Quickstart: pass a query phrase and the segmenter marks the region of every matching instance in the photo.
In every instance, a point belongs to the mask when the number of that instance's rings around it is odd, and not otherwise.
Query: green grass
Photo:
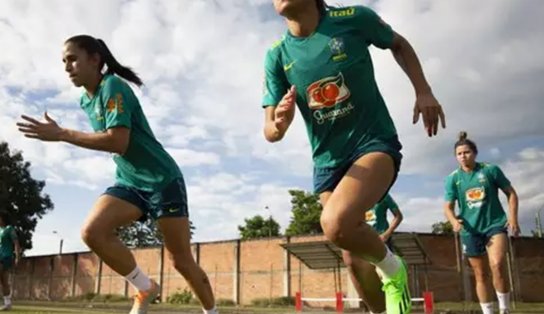
[[[127,313],[131,305],[127,302],[121,302],[109,303],[97,302],[92,304],[87,302],[27,302],[15,304],[12,312],[22,314],[44,314],[48,313],[55,314],[93,314],[102,313],[106,314],[121,313]],[[294,307],[272,308],[252,308],[220,307],[221,314],[289,314],[295,313]],[[167,304],[153,305],[151,314],[199,314],[203,312],[196,306],[175,306]],[[437,303],[435,313],[471,313],[471,311],[478,311],[479,307],[477,303]],[[544,313],[544,303],[517,303],[517,309],[511,313],[524,314]],[[314,313],[318,313],[322,314],[335,312],[326,312],[320,309],[315,309]],[[302,313],[313,313],[308,308]],[[356,311],[345,310],[347,313]],[[414,314],[419,312],[413,311]]]

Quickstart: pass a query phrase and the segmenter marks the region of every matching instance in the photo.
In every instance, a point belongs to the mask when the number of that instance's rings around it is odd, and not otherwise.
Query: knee
[[[170,255],[169,257],[175,269],[183,276],[187,276],[193,269],[196,264],[192,256],[189,256],[181,254],[176,254],[174,255]]]
[[[347,269],[350,271],[353,269],[354,263],[353,257],[352,253],[347,251],[343,251],[343,261]]]
[[[322,216],[320,221],[324,234],[328,240],[332,242],[337,245],[338,245],[341,240],[345,235],[342,233],[346,231],[341,227],[343,221],[339,217],[330,215],[332,216]]]
[[[474,269],[474,274],[476,282],[483,283],[487,282],[489,275],[486,269]]]
[[[490,268],[492,272],[494,277],[502,277],[504,270],[504,263],[503,263],[500,261],[494,261],[490,262]]]
[[[341,214],[337,214],[334,212],[343,212],[340,210],[326,210],[329,212],[335,213],[335,214],[322,215],[320,221],[324,234],[328,240],[341,247],[343,247],[342,243],[343,244],[350,236],[355,230],[357,226],[357,224],[350,220],[346,215]]]
[[[86,245],[90,247],[94,247],[100,243],[104,243],[106,236],[108,233],[102,228],[99,227],[93,224],[87,224],[82,227],[80,232],[81,236],[81,238]]]

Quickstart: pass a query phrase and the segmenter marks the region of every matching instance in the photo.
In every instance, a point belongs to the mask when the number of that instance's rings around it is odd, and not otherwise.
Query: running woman
[[[348,251],[343,251],[343,258],[359,296],[362,298],[372,313],[381,313],[385,312],[385,297],[382,288],[382,284],[374,266],[360,258],[355,258],[350,255]],[[373,227],[390,250],[393,250],[391,237],[402,221],[403,216],[397,204],[392,197],[388,194],[385,198],[370,209],[365,212],[365,219],[367,224]],[[392,212],[393,218],[390,224],[387,218],[387,212]]]
[[[10,272],[18,263],[20,259],[21,250],[15,229],[9,222],[9,216],[5,213],[0,213],[0,279],[2,287],[2,292],[4,300],[4,306],[0,308],[0,311],[8,311],[12,309],[11,292],[9,278]]]
[[[160,293],[160,287],[137,267],[134,257],[115,234],[117,228],[148,216],[155,219],[164,238],[164,243],[175,268],[185,278],[200,301],[206,314],[216,313],[214,296],[207,276],[191,255],[190,236],[186,190],[182,174],[174,160],[155,138],[137,98],[126,81],[142,86],[142,81],[131,69],[118,63],[104,42],[87,35],[79,35],[70,38],[64,43],[63,62],[70,79],[75,86],[85,88],[80,100],[80,106],[88,116],[95,133],[86,133],[60,127],[46,112],[43,121],[22,115],[23,121],[16,124],[26,137],[47,141],[61,141],[85,148],[112,153],[116,168],[116,182],[99,197],[87,218],[81,232],[83,241],[109,266],[132,284],[138,292],[135,297],[131,314],[147,313],[149,305]],[[108,70],[103,72],[104,65]]]
[[[455,232],[460,232],[460,236],[464,253],[467,257],[475,275],[477,296],[484,314],[493,314],[493,296],[487,268],[488,264],[492,274],[492,282],[498,299],[500,314],[508,314],[510,307],[510,289],[506,271],[506,254],[508,249],[507,226],[513,236],[518,236],[520,232],[518,221],[518,198],[516,192],[510,182],[498,166],[491,164],[476,161],[478,150],[476,144],[467,137],[467,132],[461,132],[459,138],[454,147],[455,155],[460,167],[447,176],[445,183],[445,201],[444,211]],[[508,219],[499,199],[499,188],[507,196],[509,208]],[[454,213],[456,200],[459,207],[459,216]]]
[[[296,104],[305,122],[313,153],[314,171],[314,189],[324,207],[321,217],[322,228],[328,239],[355,257],[362,258],[375,265],[383,280],[383,287],[386,297],[386,308],[388,314],[409,313],[411,308],[407,269],[401,258],[392,254],[380,238],[378,233],[362,221],[362,212],[368,210],[384,197],[396,179],[402,157],[395,127],[375,81],[372,63],[368,48],[371,44],[383,49],[390,49],[398,63],[409,77],[415,89],[416,99],[413,118],[415,124],[421,114],[428,136],[436,135],[440,119],[445,128],[443,111],[426,80],[415,52],[407,40],[395,32],[371,9],[361,6],[334,8],[327,7],[323,0],[273,0],[275,10],[285,18],[288,30],[283,38],[275,43],[267,53],[265,63],[264,99],[262,104],[265,109],[264,137],[272,143],[283,138],[294,117]]]

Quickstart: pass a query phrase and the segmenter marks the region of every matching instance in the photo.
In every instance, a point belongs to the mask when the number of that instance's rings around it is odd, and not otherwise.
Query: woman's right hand
[[[276,127],[280,132],[284,132],[288,128],[294,117],[295,109],[296,93],[296,89],[294,84],[287,92],[283,97],[276,107],[275,112],[274,123]]]
[[[463,227],[463,220],[459,219],[456,219],[452,225],[453,229],[454,232],[458,233]]]

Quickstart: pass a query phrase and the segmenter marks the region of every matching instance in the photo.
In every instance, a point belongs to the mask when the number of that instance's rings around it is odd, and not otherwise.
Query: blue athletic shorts
[[[402,148],[397,136],[391,138],[386,140],[380,139],[376,139],[355,150],[354,151],[344,164],[337,167],[323,168],[314,167],[313,181],[314,185],[314,192],[319,194],[328,191],[334,191],[334,190],[354,162],[364,155],[373,152],[382,152],[391,156],[394,162],[395,172],[394,177],[391,183],[390,188],[396,180],[401,165],[402,155],[400,152]],[[383,195],[387,195],[388,191]]]
[[[502,226],[490,229],[487,233],[462,233],[460,236],[464,255],[468,257],[476,257],[485,255],[487,252],[486,247],[490,240],[492,236],[502,233],[507,233],[507,229]]]
[[[156,220],[163,217],[188,217],[187,195],[185,185],[183,178],[177,178],[165,186],[161,191],[153,192],[145,191],[119,184],[109,187],[104,193],[128,202],[139,208],[142,212],[142,216],[141,221],[145,221],[148,217]]]

